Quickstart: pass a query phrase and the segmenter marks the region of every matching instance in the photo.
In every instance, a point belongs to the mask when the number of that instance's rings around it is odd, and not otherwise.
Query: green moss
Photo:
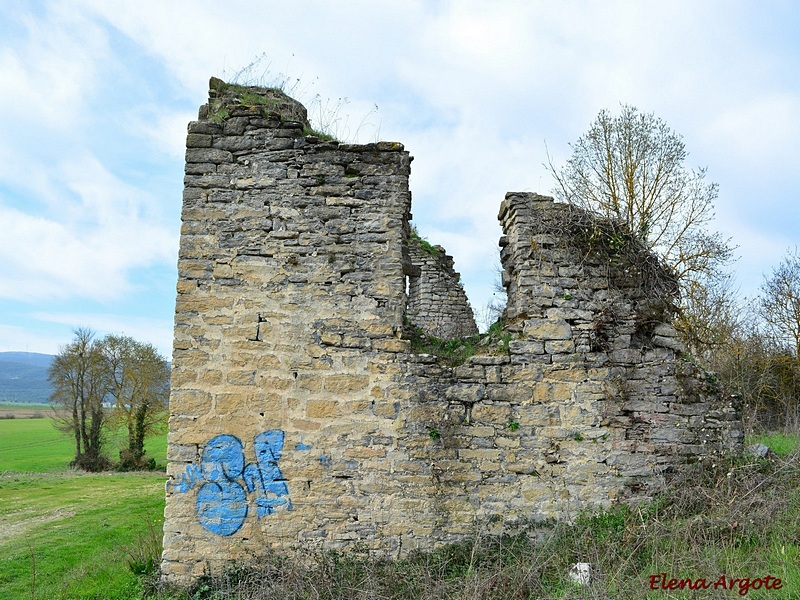
[[[335,137],[331,135],[321,131],[319,131],[310,127],[305,127],[303,130],[303,136],[312,136],[316,137],[322,141],[329,142],[334,142],[338,141]]]
[[[410,237],[418,242],[422,251],[427,254],[433,257],[438,258],[441,254],[440,250],[425,239],[419,235],[418,231],[416,227],[412,227]]]

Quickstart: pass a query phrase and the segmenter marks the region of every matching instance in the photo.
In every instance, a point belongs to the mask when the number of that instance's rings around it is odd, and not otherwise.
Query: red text
[[[768,575],[763,577],[747,578],[730,578],[723,574],[716,581],[703,578],[668,578],[666,573],[649,575],[649,590],[670,590],[687,589],[691,590],[708,589],[719,589],[736,590],[739,595],[744,596],[750,591],[759,589],[772,590],[782,589],[782,579]]]

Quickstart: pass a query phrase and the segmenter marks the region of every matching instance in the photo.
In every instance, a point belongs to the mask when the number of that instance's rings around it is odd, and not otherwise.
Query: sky
[[[706,180],[720,185],[712,229],[731,239],[739,259],[732,267],[741,295],[755,297],[764,278],[800,240],[800,7],[796,1],[677,0],[655,1],[421,0],[169,0],[5,0],[0,25],[0,351],[56,352],[72,339],[75,327],[126,335],[154,344],[165,357],[171,357],[186,125],[206,100],[210,76],[247,83],[279,84],[308,107],[312,122],[351,142],[400,141],[413,156],[411,181],[413,222],[423,236],[452,254],[478,318],[493,297],[499,264],[497,210],[507,191],[551,192],[555,184],[544,163],[564,164],[571,146],[604,108],[615,114],[623,103],[655,115],[684,137],[688,168],[707,168]]]

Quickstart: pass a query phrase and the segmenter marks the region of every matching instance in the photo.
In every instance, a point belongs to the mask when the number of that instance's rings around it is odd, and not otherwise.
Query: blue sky
[[[415,158],[411,176],[414,221],[423,235],[451,252],[477,314],[492,297],[497,263],[497,209],[506,191],[550,192],[554,184],[544,167],[547,146],[555,164],[564,163],[574,142],[603,108],[615,112],[622,102],[656,114],[684,137],[690,167],[708,167],[707,179],[721,186],[713,226],[737,244],[736,281],[743,295],[755,296],[764,277],[800,239],[800,6],[794,1],[741,2],[722,1],[616,2],[345,0],[237,1],[9,0],[0,19],[0,351],[57,352],[79,325],[104,333],[123,333],[153,344],[170,357],[186,126],[206,99],[210,75],[229,79],[259,56],[266,56],[245,77],[269,83],[281,78],[310,108],[312,120],[323,107],[339,136],[367,143],[379,139],[402,141]]]

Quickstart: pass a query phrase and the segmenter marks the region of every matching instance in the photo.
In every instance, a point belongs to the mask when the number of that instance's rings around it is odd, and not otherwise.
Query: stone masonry
[[[175,326],[162,575],[166,580],[185,585],[203,573],[268,551],[359,547],[388,557],[457,540],[478,529],[495,533],[550,517],[569,518],[582,508],[647,498],[672,468],[740,444],[741,432],[734,409],[725,403],[711,381],[684,359],[670,320],[675,281],[614,224],[536,194],[508,194],[500,208],[503,279],[509,296],[504,325],[511,342],[453,368],[428,355],[414,355],[402,333],[408,311],[407,278],[418,277],[410,231],[409,155],[398,142],[357,145],[327,141],[309,129],[304,107],[277,91],[231,86],[212,78],[209,102],[188,130]]]
[[[408,252],[412,267],[409,278],[408,302],[406,316],[409,323],[422,329],[426,334],[445,339],[461,338],[476,335],[478,331],[472,310],[460,281],[460,276],[454,269],[454,261],[441,246],[432,246],[413,234],[408,239]]]

